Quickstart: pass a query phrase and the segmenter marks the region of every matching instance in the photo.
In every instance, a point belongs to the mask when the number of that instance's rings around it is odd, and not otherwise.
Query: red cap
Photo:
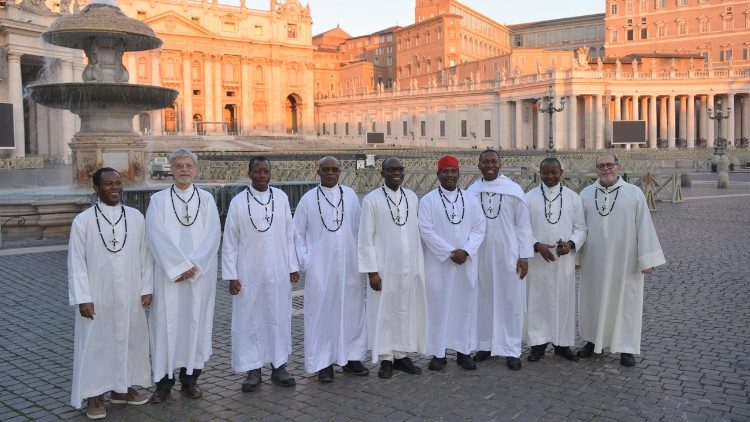
[[[439,171],[447,167],[452,167],[458,169],[460,165],[459,160],[455,157],[451,155],[447,155],[443,157],[437,162],[437,170]]]

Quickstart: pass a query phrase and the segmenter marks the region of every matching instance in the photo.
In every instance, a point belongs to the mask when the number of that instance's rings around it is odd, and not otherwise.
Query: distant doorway
[[[164,122],[165,124],[164,129],[166,133],[172,134],[177,131],[176,116],[176,105],[173,104],[171,107],[167,107],[164,111]]]
[[[204,135],[205,131],[204,126],[202,122],[203,118],[201,114],[194,114],[192,120],[192,124],[194,124],[194,129],[198,135]]]
[[[228,134],[236,135],[238,131],[237,130],[237,119],[236,121],[237,113],[237,106],[234,104],[228,104],[224,107],[223,116],[223,120],[226,124],[226,130]]]
[[[301,110],[301,105],[299,96],[295,94],[291,94],[287,97],[286,106],[286,117],[285,121],[286,125],[286,133],[299,133],[300,129],[300,123],[299,114]]]

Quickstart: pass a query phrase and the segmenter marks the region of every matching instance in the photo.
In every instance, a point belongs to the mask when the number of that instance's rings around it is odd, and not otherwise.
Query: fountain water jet
[[[83,83],[39,84],[28,87],[29,94],[34,101],[48,107],[70,110],[81,118],[81,129],[69,144],[73,154],[75,177],[79,185],[90,184],[90,174],[102,166],[109,166],[121,171],[124,180],[131,182],[143,181],[145,164],[144,150],[145,146],[141,136],[133,131],[132,122],[135,115],[145,111],[164,108],[172,104],[179,94],[176,90],[148,85],[128,84],[129,74],[122,62],[123,54],[130,51],[144,51],[158,48],[163,44],[150,27],[138,20],[129,18],[115,5],[102,3],[90,3],[78,14],[59,17],[42,35],[44,41],[59,46],[83,50],[87,58],[87,64],[82,75]]]

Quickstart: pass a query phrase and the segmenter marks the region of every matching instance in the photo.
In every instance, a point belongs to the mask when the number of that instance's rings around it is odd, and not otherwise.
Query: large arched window
[[[254,75],[256,82],[256,84],[260,85],[264,84],[264,72],[262,66],[258,65],[259,66],[256,66]]]

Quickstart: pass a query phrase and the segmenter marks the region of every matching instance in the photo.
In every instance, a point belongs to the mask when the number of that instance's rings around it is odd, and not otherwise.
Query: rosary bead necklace
[[[503,195],[494,193],[484,192],[480,192],[480,200],[482,207],[483,212],[485,216],[489,219],[496,219],[499,215],[501,211],[502,205]],[[494,211],[493,200],[496,196],[499,198],[498,204],[496,212]],[[488,199],[488,206],[486,209],[484,199],[485,195]]]
[[[334,205],[325,195],[322,190],[322,188],[318,185],[317,194],[317,200],[320,218],[325,228],[330,232],[334,232],[338,231],[341,227],[343,223],[344,213],[344,199],[343,190],[340,184],[339,187],[340,199],[338,204]],[[334,229],[329,228],[323,217],[320,198],[322,196],[329,205],[335,210],[336,216],[335,222],[337,227]]]
[[[268,200],[264,203],[259,200],[252,192],[250,187],[246,188],[247,198],[247,208],[251,223],[257,232],[265,232],[269,230],[272,226],[275,208],[275,204],[273,194],[273,190],[269,187],[269,191],[270,195]],[[251,211],[250,198],[251,198],[260,205],[264,207],[264,219],[268,225],[265,229],[259,229],[255,223]],[[268,207],[269,203],[271,207],[270,216],[268,212]]]
[[[393,221],[397,226],[401,226],[405,225],[408,220],[409,214],[409,204],[404,191],[403,188],[399,187],[400,192],[401,196],[398,203],[394,202],[388,195],[386,191],[384,186],[380,186],[386,198],[390,214]],[[402,223],[401,219],[400,206],[402,201],[405,201],[406,209],[406,214]],[[395,205],[396,211],[396,215],[394,218],[393,210],[391,204]]]
[[[441,200],[446,216],[448,220],[451,224],[456,225],[460,224],[463,220],[465,215],[465,204],[463,196],[461,189],[458,189],[458,194],[456,198],[452,201],[447,198],[440,187],[438,187],[439,194],[441,198]],[[456,212],[455,207],[457,202],[460,197],[461,201],[461,212],[460,219],[456,220]],[[446,202],[451,205],[451,214],[449,215]]]
[[[604,217],[609,215],[613,210],[619,195],[619,190],[621,186],[618,187],[608,192],[605,190],[597,187],[595,191],[595,205],[600,216]],[[598,202],[598,194],[600,190],[604,196],[603,204],[600,206]],[[607,208],[609,196],[614,191],[615,195],[611,205]]]
[[[95,205],[95,214],[98,232],[103,244],[108,251],[112,253],[116,253],[122,251],[125,245],[127,238],[127,220],[124,206],[120,203],[121,210],[119,218],[114,223],[109,220],[106,215],[102,212],[97,202]],[[112,245],[112,249],[110,249],[102,233],[99,218],[100,213],[103,219],[112,227],[112,239],[110,242]],[[115,228],[121,221],[123,221],[124,225],[124,238],[122,242],[120,242],[116,239],[115,232]],[[117,249],[117,243],[122,243],[121,247]]]
[[[547,197],[544,190],[544,182],[540,186],[542,195],[544,199],[545,219],[551,224],[556,224],[560,221],[561,217],[563,201],[562,196],[562,186],[560,186],[560,190],[556,196],[550,200]],[[551,220],[552,214],[552,207],[554,203],[559,197],[559,209],[557,218],[554,222]]]
[[[170,190],[170,194],[172,205],[173,210],[176,217],[180,223],[184,226],[188,227],[193,225],[197,219],[200,210],[201,204],[201,198],[196,186],[193,184],[193,191],[190,197],[185,201],[180,195],[176,193],[175,187],[174,183]],[[191,217],[189,213],[189,204],[195,195],[198,194],[198,205],[195,216]],[[177,214],[174,198],[176,196],[184,204],[185,208],[185,214],[182,218]],[[183,218],[184,218],[186,222],[183,222]]]

